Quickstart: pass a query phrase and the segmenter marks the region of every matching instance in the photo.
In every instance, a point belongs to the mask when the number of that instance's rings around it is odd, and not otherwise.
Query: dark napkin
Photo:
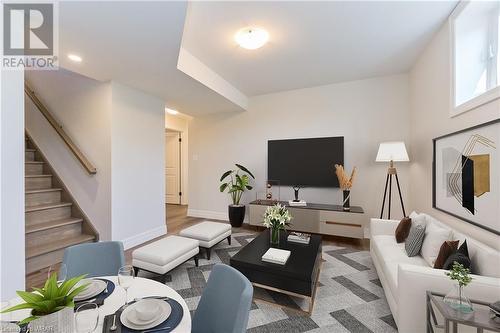
[[[146,297],[149,298],[157,298],[162,299],[168,303],[169,303],[172,309],[170,316],[162,323],[156,327],[150,328],[147,330],[160,329],[162,330],[157,332],[163,332],[167,333],[172,331],[178,326],[181,321],[183,317],[183,309],[180,303],[173,299],[161,297]],[[124,308],[125,307],[121,307],[116,313],[116,321],[117,329],[114,331],[110,331],[110,327],[112,326],[113,322],[113,318],[114,314],[109,315],[105,316],[103,324],[103,333],[129,333],[140,332],[144,330],[139,331],[130,329],[123,325],[120,320],[120,316]],[[134,303],[136,301],[128,303],[129,305]]]
[[[99,307],[100,306],[104,304],[104,300],[111,295],[115,288],[115,284],[111,281],[106,279],[97,279],[103,281],[107,283],[107,290],[108,292],[106,294],[106,289],[102,292],[96,296],[88,298],[88,299],[75,302],[75,310],[80,306],[87,303],[95,298],[95,301],[89,303],[96,303]]]

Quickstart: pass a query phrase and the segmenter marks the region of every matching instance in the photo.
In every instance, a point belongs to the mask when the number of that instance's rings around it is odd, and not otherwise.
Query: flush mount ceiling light
[[[68,58],[73,61],[76,62],[82,62],[82,58],[80,56],[73,54],[68,54]]]
[[[242,47],[246,49],[251,49],[249,50],[257,49],[263,46],[269,39],[269,35],[267,31],[263,29],[255,27],[247,27],[241,29],[236,33],[234,38],[237,43]]]
[[[165,110],[166,112],[172,115],[177,115],[179,112],[177,110],[171,109],[166,107]]]

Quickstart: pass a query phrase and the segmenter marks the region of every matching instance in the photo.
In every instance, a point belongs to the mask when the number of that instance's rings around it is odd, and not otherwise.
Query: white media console
[[[356,206],[351,206],[349,211],[344,211],[342,205],[336,205],[307,203],[307,206],[293,207],[289,206],[287,202],[279,202],[287,207],[293,217],[289,230],[311,233],[340,236],[364,239],[364,231],[367,218],[362,207]],[[276,204],[278,201],[266,200],[257,200],[249,203],[249,225],[262,226],[263,215],[267,207]]]

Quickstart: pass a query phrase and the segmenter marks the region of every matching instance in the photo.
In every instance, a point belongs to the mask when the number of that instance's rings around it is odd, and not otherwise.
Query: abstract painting
[[[433,139],[433,207],[475,225],[500,235],[500,119],[452,133]]]

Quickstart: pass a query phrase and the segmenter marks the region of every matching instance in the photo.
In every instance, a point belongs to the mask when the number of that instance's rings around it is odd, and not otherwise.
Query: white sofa
[[[421,256],[407,257],[403,243],[398,244],[395,239],[395,230],[399,222],[395,220],[371,219],[370,226],[370,252],[394,319],[400,333],[425,332],[426,328],[425,321],[425,302],[427,290],[445,294],[450,290],[453,284],[443,269],[433,269]],[[466,295],[471,299],[481,300],[487,302],[492,302],[500,300],[500,252],[456,231],[451,228],[454,240],[460,240],[460,246],[466,238],[472,266],[473,280],[465,289]],[[428,215],[424,215],[426,223],[433,223],[444,228],[451,229]]]

